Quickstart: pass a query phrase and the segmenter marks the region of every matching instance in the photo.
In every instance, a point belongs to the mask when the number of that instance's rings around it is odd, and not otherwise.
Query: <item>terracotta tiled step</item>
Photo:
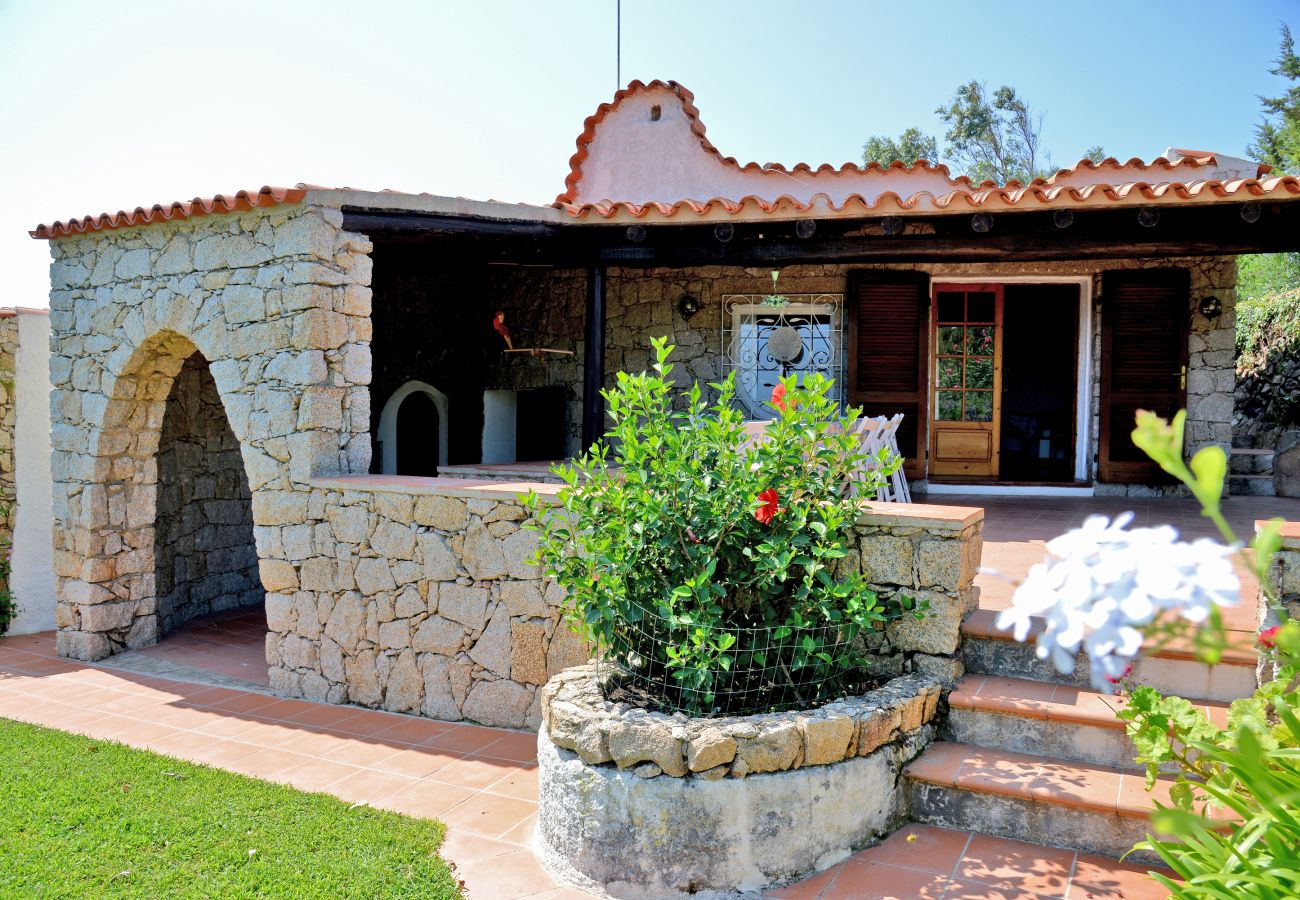
[[[764,895],[772,900],[871,900],[876,897],[915,900],[1013,900],[1156,900],[1169,894],[1148,872],[1148,868],[1089,854],[974,833],[913,824],[904,826],[881,843],[860,852],[844,862],[799,883]]]
[[[1136,682],[1185,697],[1217,701],[1229,701],[1250,695],[1255,689],[1256,653],[1240,647],[1226,651],[1221,663],[1211,667],[1197,662],[1190,650],[1173,645],[1139,657],[1133,676]],[[1073,672],[1062,676],[1049,661],[1037,659],[1032,639],[1037,629],[1031,631],[1029,643],[1015,642],[1009,632],[997,631],[993,626],[998,612],[980,608],[967,617],[961,628],[965,639],[963,653],[967,671],[975,674],[994,675],[1045,682],[1062,683],[1083,687],[1090,685],[1087,661],[1081,657]],[[1230,632],[1238,636],[1235,643],[1245,645],[1250,638],[1243,633]]]
[[[932,745],[907,768],[914,819],[936,825],[972,829],[978,832],[1012,838],[1031,836],[1046,844],[1119,858],[1145,837],[1150,828],[1149,816],[1153,799],[1167,804],[1172,777],[1161,777],[1152,793],[1147,793],[1142,772],[955,743],[941,742]]]
[[[996,676],[972,675],[963,679],[949,696],[950,709],[944,736],[953,741],[988,748],[999,748],[1067,760],[1137,769],[1133,747],[1115,713],[1124,703],[1123,697],[1109,696],[1076,686]],[[1227,703],[1209,700],[1201,705],[1214,723],[1226,722]]]

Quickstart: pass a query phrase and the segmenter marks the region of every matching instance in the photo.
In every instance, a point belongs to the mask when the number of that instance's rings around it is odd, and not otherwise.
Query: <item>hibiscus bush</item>
[[[617,387],[603,393],[612,427],[605,440],[568,466],[555,469],[564,479],[557,513],[538,515],[539,564],[567,590],[566,611],[579,630],[624,672],[621,690],[634,702],[701,715],[738,713],[817,703],[862,687],[863,636],[903,610],[880,601],[856,567],[842,564],[853,548],[858,502],[851,485],[869,497],[901,462],[884,451],[864,480],[855,481],[867,461],[851,426],[859,410],[842,415],[828,393],[832,382],[820,376],[783,380],[772,393],[774,419],[762,435],[747,434],[741,414],[734,407],[734,376],[715,386],[717,402],[705,403],[698,383],[683,392],[670,380],[672,347],[662,338],[652,342],[657,360],[651,373],[617,375]]]

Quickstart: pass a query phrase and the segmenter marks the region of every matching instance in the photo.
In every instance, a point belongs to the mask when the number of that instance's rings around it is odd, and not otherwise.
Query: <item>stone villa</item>
[[[1153,161],[1082,163],[1043,182],[975,185],[937,165],[815,167],[739,164],[710,145],[689,92],[674,82],[633,83],[587,120],[560,198],[545,207],[303,185],[246,192],[40,226],[32,234],[51,246],[53,507],[59,653],[89,661],[150,644],[191,617],[265,600],[271,686],[289,695],[514,726],[538,722],[537,687],[585,651],[557,621],[555,589],[538,581],[516,485],[600,435],[601,389],[617,370],[646,367],[650,336],[671,335],[682,378],[714,381],[735,371],[749,416],[761,419],[774,377],[820,370],[835,377],[845,403],[906,417],[898,439],[916,490],[1156,494],[1168,488],[1127,438],[1134,409],[1189,410],[1189,449],[1232,441],[1234,254],[1300,249],[1300,182],[1216,153],[1176,149]],[[935,521],[896,510],[864,529],[864,554],[879,564],[881,584],[936,591],[935,633],[900,639],[936,673],[957,652],[957,624],[971,608],[977,520]],[[774,354],[767,339],[779,328],[798,334],[799,350]],[[878,542],[910,522],[906,547]]]

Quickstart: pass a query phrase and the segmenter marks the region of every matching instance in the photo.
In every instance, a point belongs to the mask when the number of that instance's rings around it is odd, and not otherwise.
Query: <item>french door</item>
[[[929,472],[930,476],[989,479],[999,476],[999,463],[1002,360],[1003,288],[1000,284],[939,284],[935,286],[930,342],[932,369],[930,452]]]

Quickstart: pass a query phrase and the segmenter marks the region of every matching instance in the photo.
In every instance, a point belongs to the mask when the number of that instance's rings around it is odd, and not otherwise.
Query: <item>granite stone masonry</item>
[[[550,681],[542,691],[543,728],[539,737],[538,855],[558,876],[621,897],[687,896],[710,891],[754,891],[828,867],[891,831],[907,817],[906,792],[899,789],[902,768],[930,743],[942,685],[918,673],[896,677],[874,691],[804,710],[722,718],[700,718],[649,712],[604,699],[614,670],[592,664],[567,670]]]
[[[159,634],[158,521],[159,450],[167,397],[186,360],[202,354],[242,457],[254,524],[268,526],[304,522],[311,475],[365,471],[369,465],[370,294],[371,244],[364,236],[343,231],[340,210],[318,206],[281,205],[212,218],[201,217],[64,238],[51,242],[53,508],[59,653],[89,661],[154,642]]]

